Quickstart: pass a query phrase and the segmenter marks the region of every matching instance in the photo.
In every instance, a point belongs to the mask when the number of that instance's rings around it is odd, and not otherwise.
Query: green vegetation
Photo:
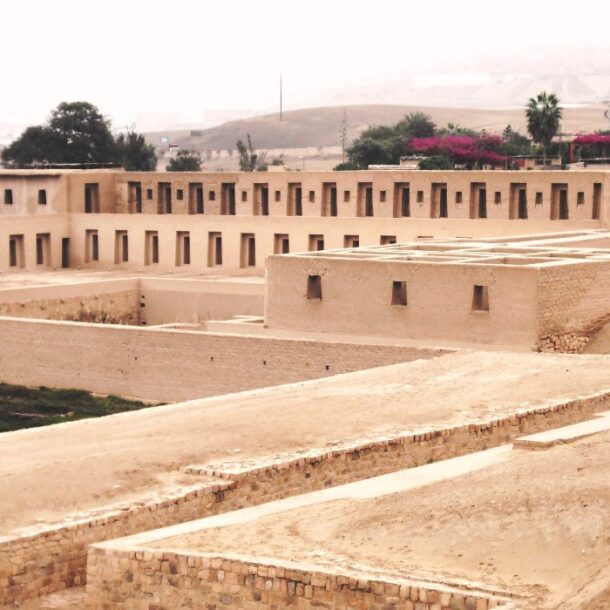
[[[145,408],[147,405],[141,402],[126,400],[115,396],[97,397],[87,392],[79,390],[51,389],[46,387],[32,388],[0,383],[0,433],[21,429],[108,415]]]
[[[169,163],[166,167],[166,170],[170,172],[196,172],[201,171],[202,160],[200,155],[197,151],[189,149],[181,149],[177,154]]]
[[[530,98],[526,109],[527,125],[528,130],[534,142],[541,146],[544,159],[544,165],[546,165],[547,152],[551,144],[552,140],[558,132],[562,115],[562,111],[559,105],[559,101],[555,94],[548,94],[543,91],[534,98]]]
[[[266,153],[256,153],[249,133],[247,135],[247,141],[245,142],[241,139],[236,142],[236,147],[239,154],[239,163],[240,171],[248,172],[257,171],[266,171],[268,166],[266,159]]]
[[[475,168],[485,164],[505,167],[512,166],[512,157],[531,154],[531,144],[528,138],[514,131],[510,125],[504,130],[503,137],[493,136],[484,131],[475,131],[451,122],[439,129],[429,116],[421,112],[415,112],[406,115],[403,119],[392,125],[383,125],[371,126],[363,131],[347,150],[347,160],[334,168],[338,171],[365,169],[374,164],[395,165],[399,164],[401,156],[409,154],[427,158],[420,165],[420,169],[452,169],[457,165],[468,168]]]
[[[28,127],[19,138],[2,151],[2,159],[5,165],[12,168],[21,168],[35,166],[74,164],[121,164],[128,169],[152,171],[156,168],[156,159],[153,147],[145,142],[144,137],[132,131],[115,139],[111,131],[111,122],[101,114],[97,107],[87,102],[62,102],[52,112],[45,125]]]

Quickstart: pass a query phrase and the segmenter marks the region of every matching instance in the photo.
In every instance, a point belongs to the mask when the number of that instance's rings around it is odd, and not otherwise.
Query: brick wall
[[[317,378],[443,354],[442,350],[284,339],[276,339],[161,329],[38,320],[0,318],[0,380],[9,383],[83,389],[99,393],[153,400],[173,402]]]

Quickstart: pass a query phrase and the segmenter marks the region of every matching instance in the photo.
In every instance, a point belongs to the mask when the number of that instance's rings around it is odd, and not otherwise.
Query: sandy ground
[[[0,534],[41,520],[56,521],[70,513],[103,506],[111,502],[131,499],[184,480],[181,468],[190,463],[200,464],[225,458],[238,461],[325,446],[345,440],[358,439],[435,424],[446,425],[474,418],[487,418],[511,412],[517,407],[533,406],[610,387],[610,358],[594,357],[485,352],[465,352],[342,375],[331,378],[160,407],[103,418],[0,434]]]
[[[528,608],[540,610],[595,610],[607,607],[610,578],[610,432],[605,432],[570,445],[562,445],[546,451],[513,451],[510,458],[488,468],[418,489],[368,500],[337,501],[265,517],[244,525],[212,529],[155,543],[154,547],[191,549],[281,558],[312,564],[334,564],[348,567],[369,566],[376,570],[455,583],[461,580],[479,582],[526,596]]]

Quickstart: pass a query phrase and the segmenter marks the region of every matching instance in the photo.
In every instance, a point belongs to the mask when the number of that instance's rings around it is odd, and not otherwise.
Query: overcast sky
[[[381,82],[414,73],[434,81],[440,71],[474,72],[469,78],[478,79],[477,70],[503,66],[507,60],[516,62],[505,69],[525,71],[561,52],[578,67],[578,48],[607,44],[610,19],[610,2],[527,0],[494,1],[324,0],[198,0],[105,0],[95,3],[84,0],[2,0],[0,125],[18,125],[42,122],[52,107],[64,100],[91,100],[118,126],[134,122],[142,130],[164,123],[206,122],[205,110],[240,110],[267,111],[277,106],[278,74],[283,73],[285,106],[290,109],[323,102],[330,91]],[[594,52],[594,61],[610,74],[610,56]]]

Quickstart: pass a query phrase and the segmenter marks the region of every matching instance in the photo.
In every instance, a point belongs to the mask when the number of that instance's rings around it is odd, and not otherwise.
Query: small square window
[[[585,196],[584,192],[578,192],[577,195],[577,205],[584,205],[585,201]]]
[[[153,198],[153,191],[151,188],[147,188],[149,189],[146,189],[146,197],[148,200],[152,200]]]
[[[489,304],[488,287],[481,285],[475,285],[473,291],[472,311],[489,311]]]
[[[394,306],[407,306],[407,285],[405,281],[393,281],[392,286],[392,297],[391,304]]]
[[[281,200],[281,192],[280,190],[276,190],[275,193],[275,200],[276,202],[280,202]]]
[[[47,196],[46,189],[40,189],[38,192],[38,204],[41,205],[46,205],[47,203]]]
[[[311,190],[309,192],[309,202],[315,202],[315,191]]]
[[[4,204],[8,205],[12,205],[13,203],[13,193],[12,189],[5,189],[4,192]]]
[[[183,189],[177,189],[176,196],[177,200],[183,200],[184,194],[184,193]]]
[[[321,275],[309,275],[307,282],[307,299],[312,300],[322,300],[322,294]]]
[[[215,201],[216,195],[215,191],[213,190],[209,192],[209,197],[210,201]]]
[[[248,193],[246,190],[242,190],[241,195],[241,201],[243,202],[247,202],[248,198]]]
[[[497,204],[501,204],[502,198],[501,193],[500,191],[496,191],[494,195],[494,203]]]
[[[396,244],[396,236],[392,235],[381,235],[380,238],[380,245],[389,245]]]
[[[543,203],[543,196],[542,192],[536,192],[535,199],[535,205],[542,205]]]
[[[344,202],[348,202],[350,201],[351,193],[349,190],[345,190],[343,194],[343,198]]]
[[[457,191],[455,195],[455,200],[456,204],[462,204],[463,202],[463,195],[461,191]]]
[[[423,203],[424,201],[424,192],[420,190],[417,192],[416,198],[417,196],[417,203]]]
[[[385,202],[386,200],[386,192],[385,190],[381,190],[380,193],[380,202]]]

